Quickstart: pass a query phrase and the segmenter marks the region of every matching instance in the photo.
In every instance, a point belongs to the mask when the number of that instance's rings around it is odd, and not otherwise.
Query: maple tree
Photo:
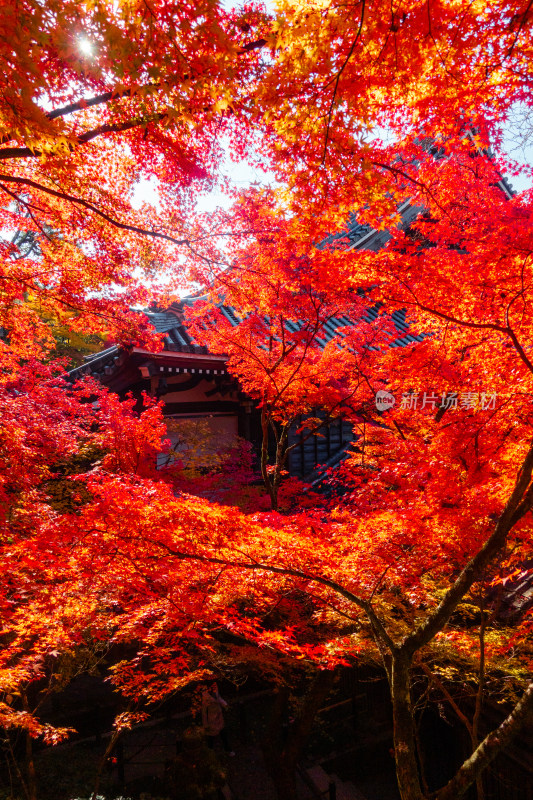
[[[353,507],[345,503],[352,536],[357,537],[354,517],[362,520],[364,564],[360,562],[350,578],[357,583],[367,562],[370,577],[380,572],[374,548],[398,547],[395,556],[382,562],[382,580],[369,584],[359,601],[370,619],[389,674],[395,715],[396,762],[402,798],[425,797],[417,769],[410,673],[431,642],[452,641],[456,653],[472,650],[471,632],[449,622],[461,601],[514,574],[526,574],[530,548],[531,468],[531,307],[530,302],[531,214],[530,193],[513,199],[500,177],[514,165],[488,156],[490,140],[498,144],[505,118],[516,101],[530,103],[529,85],[523,69],[529,46],[530,10],[511,3],[480,6],[403,3],[396,9],[360,3],[359,24],[354,27],[353,8],[334,4],[290,8],[279,22],[280,56],[274,67],[279,101],[266,107],[269,128],[264,151],[273,152],[281,186],[280,219],[288,209],[297,252],[307,251],[346,217],[357,199],[360,221],[388,231],[383,252],[350,252],[342,259],[333,254],[312,290],[339,303],[339,287],[344,287],[347,310],[357,289],[390,312],[407,309],[411,333],[430,333],[423,343],[390,351],[386,346],[386,316],[378,324],[384,334],[379,353],[366,353],[371,386],[361,386],[359,402],[370,402],[380,388],[394,392],[399,406],[370,434],[371,470],[361,468],[357,456],[344,468],[344,482],[353,482]],[[516,724],[531,715],[531,684],[507,724],[480,745],[473,735],[473,755],[438,797],[454,797],[464,792]],[[493,625],[493,658],[510,643],[521,645],[521,680],[527,687],[529,618],[523,619],[516,634]],[[252,394],[265,371],[254,366],[254,353],[247,352],[236,372]],[[396,136],[392,146],[364,136],[374,126],[385,127]],[[402,231],[399,208],[418,208],[418,220]],[[294,325],[297,319],[288,290],[284,311],[274,302],[272,307]],[[271,285],[283,273],[274,257],[263,271]],[[327,574],[338,576],[338,566],[330,552],[321,562]],[[439,576],[437,540],[451,571]],[[384,617],[373,611],[381,593],[388,596]],[[399,616],[407,627],[392,636],[383,621],[396,628]],[[483,644],[478,666],[481,684],[487,656]],[[228,353],[244,352],[237,332]],[[310,275],[323,257],[317,252],[307,268]],[[428,591],[431,585],[433,612],[428,612]],[[353,350],[362,347],[353,336]],[[351,538],[346,557],[355,547]]]
[[[148,299],[147,282],[155,293],[154,277],[185,248],[194,246],[193,231],[187,226],[187,215],[197,191],[213,184],[222,155],[222,140],[230,100],[236,104],[255,72],[257,43],[245,33],[261,24],[262,14],[249,5],[240,13],[221,10],[216,3],[168,4],[58,3],[4,3],[2,7],[2,78],[0,172],[2,229],[13,234],[2,242],[2,323],[12,346],[38,355],[50,347],[50,336],[42,319],[20,299],[26,296],[46,312],[84,333],[104,333],[125,343],[141,337],[140,320],[127,308]],[[161,215],[151,206],[132,203],[138,184],[156,177]]]
[[[7,651],[3,655],[2,687],[10,698],[17,698],[28,681],[37,683],[56,658],[42,655],[47,649],[68,651],[70,638],[41,622],[28,611],[30,601],[23,588],[32,581],[59,586],[61,570],[38,574],[13,565],[12,545],[32,541],[33,533],[63,514],[73,513],[91,498],[78,476],[92,469],[138,471],[153,475],[154,441],[159,446],[164,429],[149,410],[136,429],[135,415],[129,413],[126,432],[119,420],[125,407],[95,390],[71,391],[57,379],[67,360],[57,360],[55,332],[75,342],[79,336],[103,336],[126,345],[141,342],[157,348],[159,340],[132,308],[157,293],[157,276],[179,256],[180,249],[195,246],[187,219],[197,189],[212,186],[223,153],[222,138],[227,127],[229,98],[236,104],[258,66],[256,30],[266,16],[249,5],[241,13],[221,10],[216,3],[190,4],[38,3],[30,2],[3,4],[0,15],[2,69],[0,171],[1,263],[0,344],[2,545],[7,567],[2,579],[5,614],[3,632],[6,637],[18,627],[10,612],[28,610],[27,630],[43,631],[43,650],[32,658],[23,646],[17,667]],[[2,723],[23,726],[33,735],[57,736],[15,701],[2,703]],[[148,204],[139,207],[134,197],[139,185],[156,177],[161,216]],[[38,362],[53,357],[46,368]]]
[[[494,164],[467,139],[457,141],[445,158],[437,159],[416,142],[407,149],[403,171],[421,186],[412,204],[426,210],[407,230],[391,228],[389,246],[379,252],[332,253],[318,288],[339,303],[339,286],[346,292],[345,309],[352,308],[355,287],[370,302],[383,302],[387,311],[375,323],[344,329],[345,366],[366,347],[361,328],[374,327],[373,350],[366,348],[363,375],[350,399],[358,406],[370,405],[380,388],[394,392],[398,405],[369,431],[364,466],[356,455],[343,468],[342,484],[352,486],[352,493],[332,514],[329,527],[308,512],[295,524],[298,534],[285,551],[278,533],[274,559],[266,546],[259,566],[257,549],[246,548],[251,560],[242,568],[273,568],[321,584],[324,573],[338,598],[347,597],[366,614],[389,675],[395,718],[395,750],[402,797],[426,797],[418,773],[410,676],[422,667],[448,675],[450,660],[464,659],[472,681],[485,682],[487,673],[513,672],[518,685],[528,686],[530,615],[508,627],[491,607],[490,641],[485,640],[487,615],[482,611],[480,628],[461,622],[469,604],[489,603],[490,590],[516,574],[527,574],[531,543],[532,466],[529,343],[532,337],[529,299],[530,215],[524,198],[508,200],[497,183]],[[271,323],[255,324],[260,335],[249,348],[249,317],[242,322],[244,336],[235,328],[209,330],[209,341],[223,342],[244,387],[252,394],[272,378],[257,362],[265,359]],[[481,744],[471,726],[474,755],[436,796],[453,797],[461,795],[516,728],[531,717],[531,684],[506,724]],[[293,325],[299,318],[281,254],[263,247],[261,255],[268,262],[266,295],[277,279],[287,291],[284,315]],[[394,338],[388,313],[406,307],[410,317],[410,333],[431,332],[424,340],[399,350],[388,347]],[[318,252],[307,268],[304,280],[320,267],[324,256]],[[237,275],[232,299],[238,309],[240,286],[248,279]],[[510,647],[516,653],[514,666],[501,660]],[[252,246],[254,278],[259,258]],[[501,214],[502,227],[495,230],[494,219]],[[263,310],[281,310],[272,303]],[[294,566],[301,556],[302,570]]]
[[[2,75],[0,138],[1,295],[0,314],[1,491],[3,640],[22,640],[18,659],[8,646],[2,651],[2,725],[17,726],[54,742],[66,733],[41,724],[25,697],[56,685],[61,660],[83,650],[81,617],[90,610],[81,600],[62,612],[53,604],[40,616],[32,610],[31,583],[36,591],[60,592],[62,569],[49,560],[47,569],[33,568],[16,552],[19,546],[29,555],[39,529],[53,531],[58,518],[76,513],[92,496],[83,483],[83,473],[101,470],[154,475],[154,442],[159,446],[164,429],[149,408],[138,424],[130,402],[123,407],[96,387],[74,392],[57,378],[67,361],[57,360],[55,332],[75,342],[79,336],[105,336],[126,346],[137,341],[157,347],[158,339],[132,308],[157,292],[156,278],[183,248],[194,246],[185,218],[198,188],[211,186],[222,155],[221,141],[227,122],[228,97],[235,102],[254,73],[257,61],[255,39],[246,33],[265,16],[248,6],[242,14],[223,11],[214,3],[193,4],[33,3],[4,3],[0,14]],[[157,176],[161,216],[152,207],[134,202],[138,185]],[[36,795],[28,737],[27,785],[31,797]],[[42,642],[34,652],[31,645],[38,638]],[[38,362],[53,357],[46,368]]]
[[[472,753],[445,787],[434,787],[437,800],[462,796],[484,768],[531,717],[531,615],[520,615],[508,626],[491,603],[531,558],[532,438],[531,192],[510,198],[500,179],[513,165],[487,156],[514,104],[530,105],[531,8],[517,3],[367,2],[284,4],[272,25],[260,11],[225,12],[212,2],[193,6],[88,4],[82,20],[77,3],[27,4],[23,25],[16,22],[17,5],[3,7],[5,28],[16,35],[17,48],[1,44],[10,75],[2,98],[2,228],[14,234],[2,244],[2,477],[3,639],[1,723],[53,739],[60,735],[10,697],[54,670],[60,656],[103,642],[137,647],[134,656],[114,666],[114,684],[141,707],[204,675],[220,630],[229,630],[259,648],[313,661],[326,670],[360,657],[381,661],[389,679],[394,716],[394,746],[401,800],[423,800],[431,794],[419,774],[412,676],[428,672],[444,686],[451,670],[463,668],[480,687],[510,672],[516,701],[504,723],[480,742],[478,721],[471,725]],[[54,366],[38,363],[54,344],[36,308],[83,331],[115,335],[126,344],[140,339],[139,317],[129,306],[148,296],[142,279],[170,264],[180,246],[195,278],[212,280],[213,264],[231,263],[215,285],[243,314],[237,329],[214,328],[206,337],[226,353],[244,389],[263,402],[264,418],[288,426],[295,415],[320,405],[354,419],[385,388],[397,403],[365,429],[365,463],[356,453],[343,467],[343,503],[280,514],[247,514],[188,495],[154,470],[154,454],[164,433],[159,406],[150,402],[143,415],[94,386],[64,390]],[[234,143],[254,125],[264,133],[257,149],[275,171],[279,186],[238,198],[234,209],[208,221],[186,222],[196,187],[211,181],[220,158],[220,135],[225,126]],[[316,247],[356,209],[360,222],[381,230],[380,249],[353,249],[349,234]],[[361,318],[366,304],[382,303],[385,314],[342,329],[342,342],[322,347],[320,331],[330,317]],[[163,217],[129,202],[140,175],[159,178]],[[423,341],[396,348],[389,314],[406,308],[410,332],[427,334]],[[275,627],[264,623],[282,595],[299,598]],[[58,505],[49,488],[59,475],[69,484],[68,503]],[[274,495],[286,455],[282,447],[274,466]],[[391,145],[374,137],[380,127],[395,137]],[[416,210],[407,226],[399,224],[406,207]],[[472,623],[466,611],[477,603],[482,610]],[[74,463],[85,452],[90,454],[82,469]],[[237,244],[226,247],[228,229]]]
[[[284,227],[276,208],[276,218],[269,220],[267,210],[260,200],[252,197],[240,211],[240,224],[250,231],[259,204],[262,214],[262,223],[271,231],[257,235],[251,246],[247,240],[235,253],[235,264],[232,270],[218,275],[212,287],[213,302],[196,303],[189,311],[187,324],[192,335],[212,352],[226,354],[229,368],[261,410],[261,434],[260,461],[261,473],[273,509],[277,509],[281,478],[287,474],[287,458],[298,443],[289,443],[289,433],[299,415],[306,415],[302,427],[305,438],[316,435],[334,418],[349,409],[356,420],[349,402],[366,376],[357,367],[357,357],[347,358],[347,353],[339,348],[337,339],[349,322],[346,313],[355,318],[364,314],[362,297],[342,298],[340,304],[332,294],[320,293],[320,274],[329,262],[330,253],[324,253],[323,258],[300,251],[301,243],[288,225]],[[237,309],[241,317],[236,327],[217,308],[218,299]],[[364,331],[362,322],[358,332],[361,346],[376,343],[374,331]],[[269,445],[273,438],[275,443],[272,455]],[[331,338],[332,329],[336,330],[336,337]]]

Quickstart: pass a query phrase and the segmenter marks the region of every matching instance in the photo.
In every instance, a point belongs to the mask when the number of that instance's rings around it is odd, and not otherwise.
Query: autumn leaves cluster
[[[82,665],[115,644],[127,645],[132,657],[113,666],[113,681],[135,700],[159,698],[209,670],[219,631],[326,666],[365,656],[413,668],[419,658],[433,669],[463,659],[473,684],[483,668],[498,675],[507,652],[516,690],[527,684],[529,617],[517,615],[512,632],[495,612],[509,576],[527,570],[531,554],[532,296],[533,208],[529,192],[514,197],[504,179],[516,166],[500,154],[501,136],[513,108],[530,109],[531,9],[514,0],[441,2],[282,3],[274,15],[253,4],[229,12],[213,3],[25,2],[2,8],[1,174],[0,446],[3,642],[0,677],[2,724],[27,726],[34,736],[48,731],[21,699],[66,681],[60,666],[65,653]],[[174,480],[152,468],[164,431],[160,408],[148,398],[141,414],[95,385],[65,384],[49,321],[123,345],[161,346],[137,309],[154,298],[163,305],[191,281],[208,288],[209,303],[197,305],[187,321],[198,342],[227,355],[229,368],[262,413],[263,431],[278,437],[275,458],[263,448],[261,469],[274,508],[286,465],[287,432],[298,415],[310,415],[311,435],[323,435],[315,409],[351,420],[358,441],[336,477],[333,500],[293,501],[291,513],[249,514],[176,491]],[[195,213],[195,193],[216,186],[228,149],[276,178],[246,190],[225,186],[232,203],[210,215]],[[414,409],[399,404],[382,414],[374,403],[378,390],[402,394],[435,391],[493,393],[497,399],[492,408]],[[458,609],[472,603],[492,625],[486,644]],[[160,208],[136,202],[139,183],[155,179]],[[263,623],[282,596],[295,598],[276,630]],[[216,311],[221,300],[236,307],[242,323],[230,327]],[[400,759],[399,779],[411,787],[413,763]],[[399,331],[391,316],[402,309],[408,327]]]

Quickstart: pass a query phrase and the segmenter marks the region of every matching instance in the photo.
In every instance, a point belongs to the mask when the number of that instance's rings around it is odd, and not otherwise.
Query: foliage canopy
[[[275,16],[252,4],[229,12],[213,2],[27,2],[2,6],[1,201],[0,462],[3,648],[0,659],[0,722],[52,740],[61,736],[15,699],[29,686],[56,679],[58,659],[83,647],[126,642],[137,646],[135,657],[114,666],[114,684],[135,700],[155,700],[204,675],[221,629],[244,638],[265,652],[274,650],[330,668],[357,658],[380,658],[391,685],[397,774],[402,800],[428,798],[417,764],[411,675],[419,669],[446,680],[460,662],[481,688],[504,668],[512,672],[517,701],[505,724],[480,743],[475,720],[471,725],[472,756],[434,797],[447,800],[463,793],[532,713],[530,614],[503,621],[494,598],[531,563],[533,319],[532,192],[511,196],[501,178],[515,167],[497,156],[504,125],[517,104],[531,109],[532,7],[515,0],[280,3]],[[211,348],[226,352],[243,387],[280,424],[318,404],[364,423],[364,460],[356,452],[343,467],[343,501],[290,514],[244,512],[174,491],[167,474],[154,472],[154,455],[164,434],[160,407],[149,398],[142,414],[94,384],[68,388],[58,376],[62,364],[42,362],[54,345],[47,319],[81,332],[154,347],[158,340],[131,308],[156,291],[156,277],[209,281],[216,301],[223,291],[246,317],[233,334],[220,327],[202,328]],[[194,213],[194,192],[214,184],[227,142],[234,153],[262,159],[275,174],[277,185],[235,193],[233,208],[208,217]],[[365,304],[379,304],[388,312],[345,329],[334,346],[323,348],[319,331],[331,316],[363,317]],[[348,234],[323,243],[356,210],[359,223],[380,231],[382,249],[356,247]],[[411,333],[431,334],[398,350],[389,314],[404,309]],[[131,204],[140,179],[157,178],[161,209]],[[275,627],[264,624],[280,596],[299,597]],[[69,481],[69,503],[54,503],[49,486],[59,477]],[[374,400],[380,389],[396,395],[395,407],[378,415]],[[479,609],[479,621],[465,623],[467,607]]]

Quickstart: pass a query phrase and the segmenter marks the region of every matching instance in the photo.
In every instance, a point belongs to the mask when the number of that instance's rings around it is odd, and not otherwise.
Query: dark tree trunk
[[[25,737],[25,760],[26,782],[28,800],[37,800],[37,781],[35,767],[32,738],[27,730],[24,735]],[[23,708],[25,712],[30,713],[30,706],[26,692],[22,690],[21,695]]]
[[[393,711],[394,739],[394,747],[398,785],[402,800],[423,800],[424,796],[421,788],[417,758],[417,751],[415,729],[411,693],[410,659],[397,653],[393,656],[390,681],[391,696]]]

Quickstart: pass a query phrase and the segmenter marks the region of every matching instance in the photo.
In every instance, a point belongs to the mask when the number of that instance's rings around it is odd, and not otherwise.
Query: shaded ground
[[[265,731],[272,697],[268,692],[259,692],[240,701],[233,701],[226,713],[226,727],[230,746],[235,755],[231,756],[226,753],[220,740],[215,741],[215,751],[228,776],[228,796],[236,800],[277,800],[274,786],[265,766],[260,743]],[[123,768],[115,763],[113,771],[119,785],[123,785],[126,795],[147,792],[154,797],[163,796],[165,763],[175,757],[183,731],[191,724],[191,716],[179,713],[163,722],[139,727],[125,736],[123,751]],[[354,731],[344,722],[341,727],[339,745],[354,745],[350,751],[333,759],[321,760],[322,766],[332,780],[336,775],[339,787],[346,781],[361,793],[352,795],[359,800],[398,800],[393,762],[388,750],[386,735],[378,728],[374,735],[375,741],[367,741],[366,747],[354,741]],[[298,797],[294,800],[317,800],[318,795],[302,778],[298,776]],[[312,767],[316,762],[316,751],[328,752],[328,746],[319,733],[314,742],[306,767]],[[323,799],[328,797],[327,782],[321,786]],[[326,727],[331,733],[331,720]],[[347,794],[345,800],[352,800],[352,796]],[[338,792],[338,800],[345,796]]]
[[[143,724],[124,734],[120,743],[103,767],[99,794],[109,800],[116,797],[129,798],[164,798],[168,796],[167,766],[178,753],[183,732],[193,721],[188,711],[175,709],[165,717]],[[270,711],[271,697],[270,692],[260,691],[242,698],[233,698],[226,714],[226,729],[234,756],[227,755],[218,739],[215,743],[215,751],[228,776],[228,786],[224,795],[232,800],[277,800],[273,784],[265,766],[260,745]],[[338,800],[398,800],[390,770],[383,770],[383,754],[377,749],[363,752],[354,739],[354,729],[349,721],[343,720],[337,727],[337,742],[332,740],[333,722],[329,717],[325,723],[317,726],[318,732],[310,749],[306,769],[314,766],[319,758],[326,775],[323,799],[328,797],[327,787],[332,775],[338,775],[339,787],[346,781],[353,783],[361,795],[338,794]],[[71,800],[91,797],[94,787],[94,777],[110,740],[107,734],[59,746],[41,753],[37,759],[40,800]],[[318,794],[299,776],[297,800],[317,800]],[[22,792],[16,791],[15,780],[11,791],[9,784],[0,789],[0,800],[23,797]],[[319,756],[339,747],[349,747],[354,746],[350,752],[327,761]],[[383,742],[384,753],[385,762],[389,754]]]
[[[278,800],[270,777],[266,769],[259,743],[264,729],[266,712],[271,698],[263,692],[257,695],[246,698],[245,707],[240,702],[233,702],[226,714],[226,728],[230,745],[235,755],[230,757],[224,750],[221,741],[215,740],[215,752],[228,776],[228,789],[225,794],[236,800]],[[165,764],[175,756],[183,730],[191,724],[191,716],[179,714],[162,724],[150,727],[141,727],[127,734],[124,749],[124,783],[126,792],[133,790],[136,794],[143,790],[155,797],[159,796],[159,789],[163,787]],[[316,800],[314,796],[300,779],[298,800]]]
[[[322,761],[322,765],[328,773],[338,775],[342,780],[350,782],[356,786],[366,800],[401,800],[397,786],[394,761],[390,751],[390,743],[388,739],[375,733],[374,737],[370,736],[365,742],[355,746],[348,751],[338,756]]]

